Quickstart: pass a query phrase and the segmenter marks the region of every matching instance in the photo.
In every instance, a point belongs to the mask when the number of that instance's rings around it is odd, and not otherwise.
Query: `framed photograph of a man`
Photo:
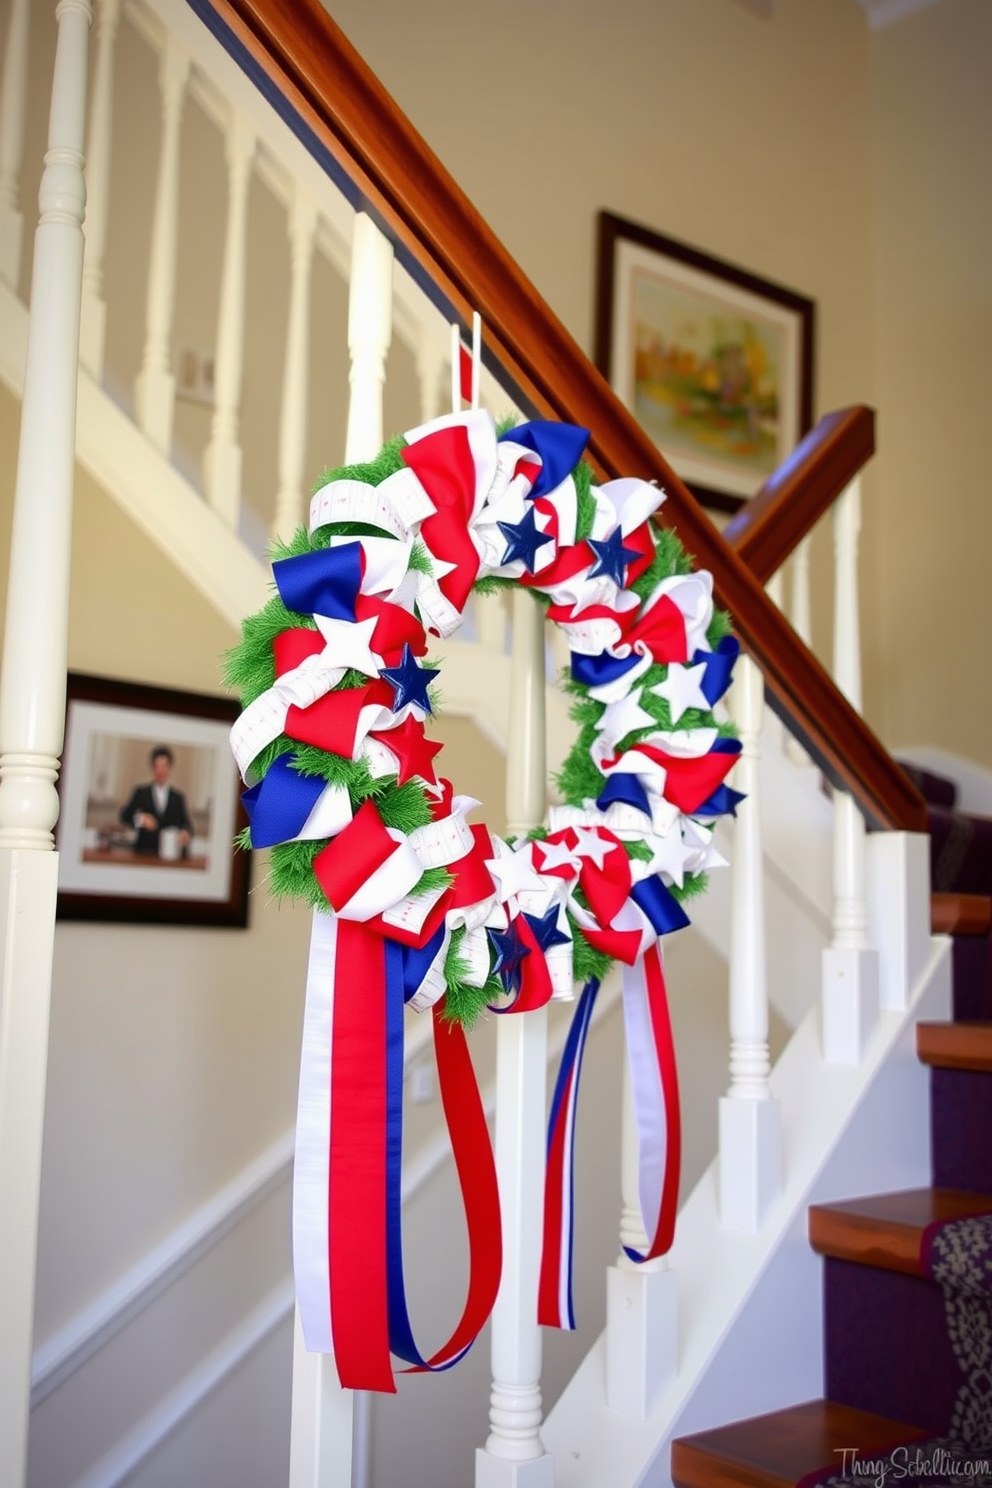
[[[812,426],[814,303],[806,296],[615,215],[601,211],[599,221],[595,361],[615,391],[704,506],[732,512],[757,491]]]
[[[59,918],[244,927],[247,920],[250,855],[234,848],[234,836],[243,823],[237,772],[228,743],[229,729],[239,710],[233,700],[70,673],[68,681],[65,749],[60,780],[60,814],[56,835],[59,858]]]

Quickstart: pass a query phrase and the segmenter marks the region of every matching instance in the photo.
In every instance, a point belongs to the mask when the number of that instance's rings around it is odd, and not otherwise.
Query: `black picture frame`
[[[59,783],[60,809],[55,842],[60,855],[57,919],[242,928],[246,927],[252,854],[235,847],[234,836],[247,821],[240,798],[240,783],[227,737],[240,708],[233,699],[71,672],[67,681],[66,736]],[[173,761],[172,789],[182,793],[191,830],[188,843],[182,844],[179,827],[156,834],[157,851],[137,851],[138,831],[121,818],[131,787],[145,783],[151,774],[151,753],[163,745],[171,752]]]

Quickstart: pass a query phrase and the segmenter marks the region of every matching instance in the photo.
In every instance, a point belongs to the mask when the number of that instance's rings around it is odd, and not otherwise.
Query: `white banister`
[[[392,335],[393,246],[365,213],[357,213],[355,219],[349,297],[348,338],[350,361],[350,393],[345,462],[351,463],[353,458],[370,459],[378,452],[383,440],[382,397],[385,378],[385,363]],[[361,446],[365,453],[357,458],[346,452],[355,445]]]
[[[879,1006],[878,956],[868,943],[868,919],[865,823],[851,795],[835,789],[833,860],[834,911],[832,944],[823,952],[823,1022],[824,1056],[830,1063],[859,1063],[867,1041],[877,1021]],[[834,680],[855,709],[861,707],[860,627],[858,593],[858,541],[861,519],[860,479],[856,476],[835,504],[833,515],[835,546]]]
[[[554,1464],[541,1439],[542,1401],[541,1389],[542,1335],[536,1317],[542,1233],[546,1107],[547,1008],[501,1018],[497,1028],[496,1116],[495,1149],[502,1212],[503,1272],[492,1320],[490,1430],[486,1445],[476,1453],[476,1488],[554,1488]],[[507,764],[507,832],[519,836],[544,819],[546,800],[546,777],[543,614],[529,594],[517,591],[512,598],[513,630]]]
[[[39,194],[40,218],[35,240],[0,696],[0,1204],[0,1482],[15,1488],[24,1483],[30,1394],[36,1252],[58,860],[52,835],[59,810],[55,782],[63,743],[79,326],[85,198],[83,163],[89,0],[60,0],[56,12],[58,31],[47,153]]]
[[[93,74],[86,157],[87,202],[80,337],[80,361],[98,381],[102,376],[105,343],[106,309],[103,293],[103,270],[109,197],[114,47],[122,0],[97,0],[95,16],[96,55]]]
[[[136,415],[139,425],[158,450],[168,458],[171,444],[175,397],[175,377],[171,370],[171,341],[175,290],[179,216],[179,146],[183,107],[191,57],[172,32],[167,32],[160,59],[159,76],[163,122],[154,210],[146,307],[146,331],[142,367],[135,384]]]
[[[28,79],[28,0],[13,0],[9,14],[0,90],[0,278],[16,290],[18,285],[23,234],[23,216],[19,208],[20,171],[22,167]]]
[[[621,1136],[621,1181],[620,1258],[607,1272],[606,1395],[608,1406],[644,1421],[677,1370],[677,1276],[663,1256],[638,1265],[624,1254],[624,1246],[644,1252],[649,1244],[640,1207],[638,1176],[638,1141],[629,1066],[625,1060],[623,1075]]]
[[[237,528],[241,497],[242,452],[239,441],[239,413],[243,372],[243,355],[246,306],[247,232],[248,191],[257,135],[248,117],[233,109],[227,131],[225,152],[228,171],[228,205],[215,356],[215,404],[211,428],[211,438],[204,455],[204,492],[210,504],[230,527]]]
[[[730,982],[730,1086],[719,1107],[720,1216],[725,1227],[756,1233],[782,1185],[781,1122],[779,1103],[769,1093],[768,1001],[759,788],[759,746],[764,710],[763,676],[751,658],[742,654],[737,665],[731,708],[740,730],[742,750],[735,772],[735,786],[747,796],[738,809],[732,864]]]
[[[291,254],[291,282],[280,421],[279,458],[279,483],[272,534],[288,539],[305,518],[303,482],[307,427],[311,266],[317,217],[316,204],[304,188],[297,182],[288,219]]]

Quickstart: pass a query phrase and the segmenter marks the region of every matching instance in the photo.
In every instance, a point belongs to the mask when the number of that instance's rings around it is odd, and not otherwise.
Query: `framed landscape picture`
[[[731,511],[756,492],[790,453],[812,424],[814,306],[811,299],[612,214],[599,213],[595,364],[682,479],[705,505]]]
[[[59,786],[60,812],[56,833],[59,862],[59,918],[244,927],[246,923],[251,854],[234,848],[234,836],[244,823],[239,780],[227,737],[239,707],[233,700],[70,673],[68,680],[65,748]]]

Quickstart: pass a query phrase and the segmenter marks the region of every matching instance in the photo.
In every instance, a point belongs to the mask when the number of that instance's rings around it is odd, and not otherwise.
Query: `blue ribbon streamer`
[[[620,678],[638,664],[640,658],[635,655],[622,659],[604,651],[595,656],[572,653],[570,669],[573,680],[588,687],[605,685]]]
[[[633,884],[629,896],[641,909],[659,936],[676,931],[689,925],[689,916],[657,874]]]
[[[264,848],[295,840],[328,783],[320,777],[302,775],[291,766],[297,755],[289,753],[277,757],[260,781],[242,794],[242,800],[249,818],[252,848]]]
[[[549,1158],[554,1133],[566,1100],[570,1074],[574,1066],[572,1105],[577,1106],[582,1065],[588,1032],[600,984],[598,979],[592,978],[585,984],[566,1039],[557,1076],[548,1124],[547,1153]],[[576,1123],[573,1121],[571,1141],[566,1160],[570,1200],[569,1209],[572,1218],[567,1237],[567,1293],[568,1327],[574,1331],[575,1321],[573,1300],[574,1202],[574,1154]]]
[[[706,818],[724,815],[736,816],[737,807],[746,798],[744,794],[733,789],[725,784],[721,784],[708,799],[692,812],[692,816],[698,818]]]
[[[339,620],[355,621],[355,604],[362,578],[361,543],[356,541],[335,547],[326,548],[279,560],[273,563],[273,573],[280,596],[287,608],[300,614],[311,615],[317,614]]]
[[[609,805],[615,802],[627,803],[651,816],[651,810],[649,799],[645,788],[636,775],[618,772],[610,775],[596,802],[601,811],[606,811]]]
[[[406,947],[387,939],[384,943],[385,960],[387,1095],[386,1134],[386,1231],[387,1293],[391,1352],[415,1367],[430,1368],[435,1372],[452,1367],[464,1355],[460,1353],[445,1364],[433,1366],[420,1354],[413,1336],[406,1299],[402,1253],[402,1197],[401,1193],[403,1076],[404,1068],[403,1009],[406,999],[407,972]]]
[[[532,500],[553,490],[569,475],[581,459],[590,436],[590,431],[579,426],[547,421],[530,421],[507,431],[500,439],[517,443],[539,455],[542,461],[542,468],[529,494]]]
[[[715,652],[699,649],[693,653],[692,664],[705,663],[706,669],[701,684],[701,690],[712,708],[726,691],[730,684],[734,665],[740,653],[740,644],[736,637],[727,634],[721,639]]]

